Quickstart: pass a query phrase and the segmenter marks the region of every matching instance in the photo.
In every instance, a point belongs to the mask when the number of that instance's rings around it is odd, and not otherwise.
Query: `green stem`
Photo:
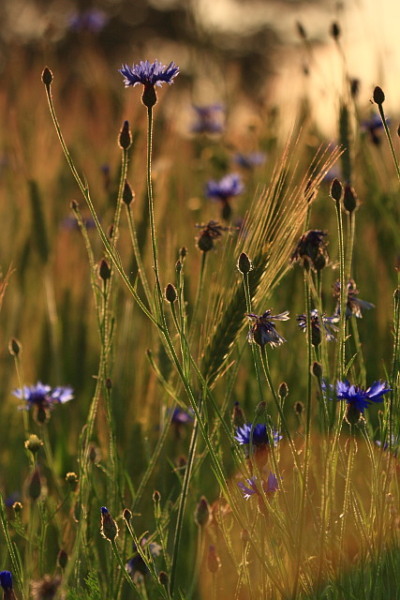
[[[393,144],[389,129],[387,124],[382,104],[378,104],[378,108],[382,123],[387,138],[395,167],[398,178],[400,181],[400,168],[397,160],[396,155]]]
[[[345,253],[344,248],[343,225],[340,203],[338,199],[335,203],[337,221],[338,239],[339,252],[340,294],[339,306],[340,306],[339,336],[338,343],[338,365],[337,363],[338,380],[342,380],[345,367],[345,358],[346,314],[347,283],[345,277]]]

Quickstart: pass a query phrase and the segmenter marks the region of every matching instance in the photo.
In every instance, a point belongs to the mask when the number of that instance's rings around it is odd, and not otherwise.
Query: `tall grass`
[[[117,87],[117,78],[96,93],[81,83],[70,87],[67,68],[41,72],[38,67],[16,94],[18,74],[12,72],[1,102],[12,109],[0,135],[5,155],[1,204],[3,276],[0,289],[3,368],[0,373],[3,392],[1,506],[2,568],[13,572],[16,598],[222,598],[397,598],[399,583],[398,373],[399,355],[399,301],[395,263],[397,252],[397,162],[389,128],[378,147],[357,125],[362,108],[344,92],[338,119],[340,146],[322,138],[311,121],[297,122],[290,140],[276,140],[267,123],[258,132],[181,135],[178,126],[179,77],[170,89],[161,88],[158,103],[150,109],[140,104],[140,92]],[[232,213],[203,196],[206,179],[218,180],[229,170],[233,147],[268,151],[264,165],[237,167],[246,186],[243,194],[228,200]],[[11,391],[37,382],[74,387],[74,399],[40,415],[38,406],[19,411],[29,392],[19,399]],[[335,383],[345,379],[365,389],[378,379],[388,382],[382,404],[360,408],[336,399]],[[358,295],[347,297],[349,279],[354,279],[362,299],[376,306],[359,319],[345,310],[357,306]],[[262,315],[269,309],[273,316],[290,310],[290,322],[271,321],[286,343],[271,344],[274,327]],[[304,246],[309,230],[328,232],[329,245]],[[330,173],[341,162],[343,176],[331,184]],[[331,340],[326,338],[322,317],[330,317]],[[35,121],[24,119],[28,105],[35,111]],[[96,72],[107,74],[107,65],[99,61]],[[296,315],[303,315],[303,334],[296,323]],[[249,444],[240,444],[246,430]]]

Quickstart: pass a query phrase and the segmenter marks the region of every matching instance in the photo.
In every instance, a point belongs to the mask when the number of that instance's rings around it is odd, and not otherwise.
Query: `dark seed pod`
[[[169,283],[166,287],[165,292],[165,297],[167,301],[171,304],[173,304],[177,299],[177,294],[175,286],[173,284]]]
[[[132,137],[128,121],[124,121],[122,128],[119,134],[118,143],[118,144],[121,149],[128,150],[130,147],[132,143]]]
[[[41,77],[42,81],[46,87],[49,87],[51,84],[53,80],[53,74],[51,70],[46,66],[43,71]]]
[[[343,191],[343,187],[341,183],[338,179],[335,178],[332,183],[331,185],[330,194],[331,198],[337,202],[339,202],[341,199]]]
[[[357,196],[354,189],[351,185],[347,184],[346,183],[344,190],[343,204],[346,211],[350,213],[352,213],[357,207]]]
[[[239,257],[237,264],[238,269],[242,274],[246,274],[250,272],[253,268],[252,262],[251,261],[248,256],[245,252],[242,252]]]

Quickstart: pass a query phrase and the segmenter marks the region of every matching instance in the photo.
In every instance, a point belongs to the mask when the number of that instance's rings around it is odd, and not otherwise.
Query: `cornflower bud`
[[[102,536],[106,539],[111,542],[115,540],[118,535],[118,526],[106,507],[101,507],[101,525],[100,532]]]

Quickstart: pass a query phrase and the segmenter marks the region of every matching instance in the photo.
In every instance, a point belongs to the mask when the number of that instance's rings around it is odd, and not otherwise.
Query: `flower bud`
[[[101,507],[101,525],[100,532],[103,537],[109,541],[114,541],[118,534],[118,526],[106,507]]]
[[[124,121],[122,128],[119,134],[118,143],[119,147],[124,150],[128,150],[130,147],[132,142],[132,138],[130,129],[128,121]]]
[[[343,204],[346,211],[350,213],[352,213],[357,207],[357,196],[352,186],[348,184],[346,184],[344,190]]]
[[[124,187],[122,195],[122,199],[124,203],[128,206],[130,205],[133,200],[134,202],[135,196],[130,185],[127,180],[125,180]]]
[[[11,338],[8,348],[11,355],[15,357],[16,357],[20,354],[21,350],[21,345],[19,341],[15,338]]]
[[[385,100],[385,95],[382,89],[378,86],[376,86],[373,93],[373,99],[376,104],[381,105],[382,105]]]
[[[282,382],[279,386],[278,391],[278,393],[282,401],[284,401],[288,395],[289,391],[288,384],[287,386],[286,382]]]
[[[31,500],[35,501],[40,497],[42,489],[42,485],[40,473],[37,467],[33,472],[30,478],[28,485],[28,495]]]
[[[242,274],[246,274],[253,270],[253,266],[251,261],[246,253],[242,252],[239,257],[237,264],[238,269]]]
[[[111,277],[111,270],[109,265],[107,261],[103,258],[100,263],[99,270],[99,274],[101,279],[105,282]]]
[[[65,480],[68,484],[73,492],[77,490],[79,479],[76,473],[74,472],[68,472],[65,477]]]
[[[42,72],[41,78],[43,83],[46,87],[49,87],[51,84],[53,80],[53,74],[51,70],[46,66]]]
[[[335,178],[332,183],[331,185],[330,194],[331,198],[337,202],[339,202],[341,199],[343,191],[343,187],[341,183],[338,179]]]
[[[312,374],[318,379],[321,379],[323,373],[322,366],[319,362],[315,361],[314,361],[312,365],[311,370]]]
[[[57,557],[57,562],[61,569],[65,569],[66,565],[67,567],[68,559],[68,555],[65,550],[61,549],[59,550]]]
[[[160,584],[167,588],[169,584],[169,578],[168,574],[164,571],[160,571],[159,574],[159,580]]]
[[[123,512],[123,517],[127,524],[128,523],[129,523],[132,517],[132,512],[127,508],[125,508]]]
[[[165,297],[167,301],[171,304],[173,304],[177,299],[177,294],[176,289],[173,284],[169,283],[166,287],[165,292]]]
[[[25,448],[30,451],[33,455],[37,454],[37,453],[43,445],[43,442],[39,439],[37,435],[33,434],[31,434],[28,439],[24,443]]]
[[[209,521],[210,517],[210,508],[207,499],[203,495],[199,501],[196,508],[195,513],[195,521],[198,526],[202,527],[206,526]]]
[[[210,545],[208,549],[207,562],[207,566],[208,570],[212,573],[216,573],[220,567],[221,566],[221,562],[214,545]]]

